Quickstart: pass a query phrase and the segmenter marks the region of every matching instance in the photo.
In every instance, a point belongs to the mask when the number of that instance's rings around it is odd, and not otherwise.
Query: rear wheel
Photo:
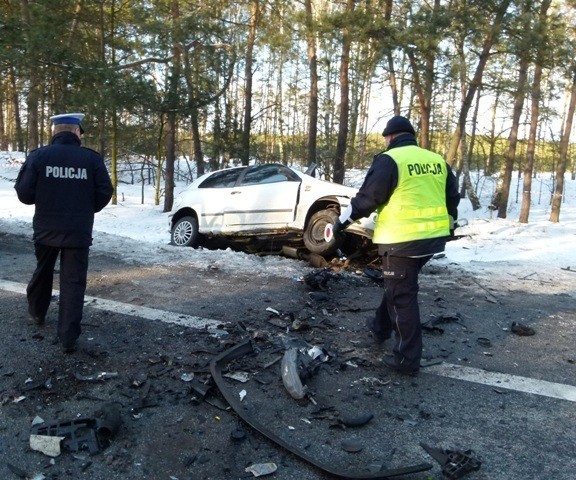
[[[324,235],[325,228],[328,223],[333,224],[339,215],[334,209],[325,209],[313,214],[304,232],[303,237],[304,244],[310,252],[325,256],[333,254],[342,245],[344,238],[343,234],[334,236],[330,242],[326,242]]]
[[[195,217],[187,216],[178,220],[174,225],[171,232],[171,244],[178,246],[185,246],[198,247],[199,235],[198,222]]]

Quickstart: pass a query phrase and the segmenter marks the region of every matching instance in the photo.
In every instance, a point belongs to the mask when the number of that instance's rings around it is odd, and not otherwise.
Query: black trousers
[[[376,311],[373,326],[374,331],[385,336],[395,333],[395,340],[393,351],[396,364],[410,369],[419,368],[422,355],[422,333],[418,300],[419,285],[418,280],[419,273],[424,265],[429,261],[432,255],[418,258],[387,256],[383,257],[384,296],[381,303]]]
[[[54,271],[56,261],[60,255],[60,289],[57,334],[61,343],[66,346],[72,345],[81,333],[81,323],[87,279],[89,248],[77,248],[53,247],[35,243],[35,253],[37,261],[37,266],[27,287],[27,294],[29,313],[33,316],[44,318],[48,310],[52,294]]]

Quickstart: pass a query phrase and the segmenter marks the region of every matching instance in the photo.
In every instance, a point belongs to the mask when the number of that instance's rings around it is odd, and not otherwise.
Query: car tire
[[[172,228],[171,233],[171,244],[178,246],[184,246],[197,247],[199,242],[199,230],[197,218],[190,216],[185,216],[177,221]]]
[[[333,254],[342,245],[344,238],[343,234],[334,236],[330,242],[326,242],[324,236],[325,227],[329,223],[333,224],[338,217],[337,211],[330,209],[326,209],[317,212],[312,215],[305,229],[303,236],[304,245],[310,252],[324,256]]]

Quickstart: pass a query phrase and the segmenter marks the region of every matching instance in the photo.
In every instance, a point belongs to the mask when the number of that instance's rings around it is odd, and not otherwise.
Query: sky
[[[487,281],[494,278],[558,278],[565,284],[564,292],[576,297],[576,181],[565,175],[565,200],[561,206],[560,223],[549,222],[552,175],[548,173],[533,179],[532,205],[528,224],[518,223],[521,206],[521,179],[519,189],[517,174],[513,176],[507,219],[496,218],[496,214],[486,208],[496,185],[496,179],[481,177],[477,182],[477,192],[482,204],[482,209],[473,211],[468,199],[462,199],[459,209],[459,217],[468,219],[469,225],[456,231],[465,238],[448,243],[443,257],[432,261],[442,265],[466,270]],[[310,268],[305,262],[278,256],[257,256],[229,250],[213,251],[170,246],[169,213],[162,213],[162,205],[155,207],[153,186],[147,186],[144,191],[144,203],[141,202],[142,186],[122,183],[118,186],[118,204],[108,206],[95,217],[92,252],[97,249],[117,255],[126,260],[155,264],[184,264],[201,268],[212,268],[263,275],[271,274],[293,278],[301,277]],[[34,207],[21,204],[15,195],[14,182],[25,157],[20,152],[0,152],[0,233],[11,233],[28,236],[31,242]],[[348,171],[345,183],[355,187],[360,187],[365,171]],[[187,185],[181,183],[176,186],[176,194]],[[519,199],[516,203],[516,191]]]

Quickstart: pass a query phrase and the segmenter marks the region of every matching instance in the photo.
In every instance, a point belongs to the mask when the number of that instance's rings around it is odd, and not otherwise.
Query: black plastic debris
[[[464,325],[462,316],[459,312],[454,314],[445,314],[439,315],[432,319],[427,321],[422,324],[422,329],[430,333],[437,334],[444,334],[444,328],[437,326],[452,323],[456,323],[460,325],[465,328],[467,327]]]
[[[33,426],[30,434],[42,436],[64,437],[62,444],[63,449],[72,452],[77,452],[83,450],[88,450],[90,454],[95,454],[106,448],[110,445],[112,439],[117,432],[121,424],[121,416],[119,411],[114,404],[106,404],[96,411],[94,418],[84,418],[68,421],[59,422],[45,425],[43,424]]]
[[[442,466],[442,473],[444,477],[450,480],[458,479],[473,471],[476,471],[480,469],[481,463],[478,459],[473,457],[474,452],[472,450],[460,451],[451,450],[432,447],[421,442],[420,444],[424,450]]]
[[[490,347],[492,347],[492,343],[490,340],[490,339],[483,337],[478,337],[477,340],[478,345],[489,348]]]
[[[518,322],[513,322],[511,326],[511,332],[519,336],[532,336],[536,333],[534,329],[525,325],[517,323]]]
[[[308,287],[314,290],[324,290],[326,287],[328,282],[336,276],[329,270],[325,269],[311,271],[304,276],[304,281]]]
[[[350,416],[337,419],[337,424],[330,427],[332,428],[358,428],[363,426],[367,424],[374,418],[374,414],[370,413],[367,413],[356,416]]]
[[[240,442],[246,439],[247,437],[245,430],[244,430],[240,428],[236,428],[231,432],[230,437],[233,442]]]

